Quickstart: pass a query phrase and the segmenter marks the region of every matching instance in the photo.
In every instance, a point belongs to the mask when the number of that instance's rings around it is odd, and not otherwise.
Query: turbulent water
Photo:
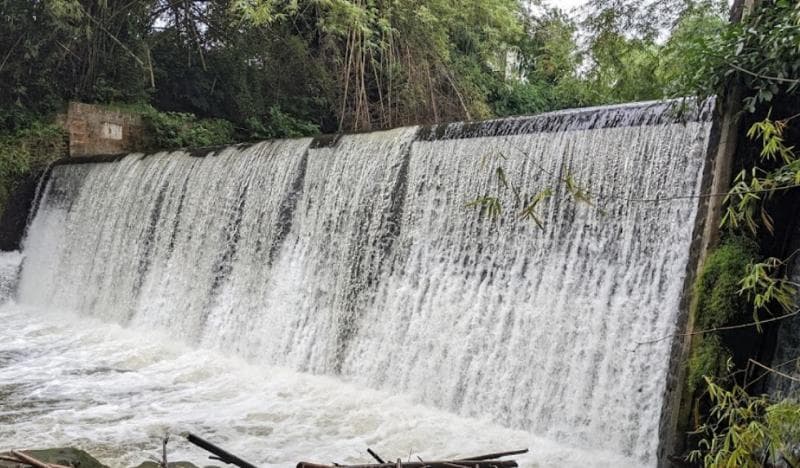
[[[225,358],[218,352],[177,344],[166,333],[129,329],[65,312],[9,304],[0,307],[0,418],[0,443],[3,448],[79,445],[112,467],[131,467],[160,454],[161,438],[170,432],[169,460],[191,460],[199,466],[208,465],[207,454],[178,437],[183,430],[198,433],[261,467],[290,467],[300,461],[369,463],[368,446],[386,458],[423,459],[481,454],[504,448],[530,447],[532,454],[516,458],[524,466],[553,466],[634,467],[636,462],[609,451],[583,450],[557,444],[523,431],[504,428],[485,419],[466,418],[418,404],[406,396],[371,390],[328,377],[297,373],[284,368],[248,365],[237,359]]]
[[[25,261],[16,303],[5,307],[0,314],[24,330],[3,338],[1,380],[28,386],[46,401],[10,417],[13,434],[54,421],[67,432],[49,435],[58,441],[73,437],[135,445],[166,424],[215,433],[263,463],[286,464],[314,456],[345,462],[371,444],[396,452],[448,455],[488,447],[530,445],[535,450],[525,465],[654,465],[671,341],[636,344],[674,332],[689,254],[710,128],[707,111],[681,122],[666,104],[639,104],[472,124],[402,129],[323,140],[300,139],[229,148],[200,158],[182,152],[129,156],[117,162],[55,167],[25,242]],[[503,207],[498,215],[469,205],[481,196],[486,206],[496,197]],[[68,389],[62,390],[41,379],[53,373]],[[538,193],[542,199],[525,217],[520,215]],[[127,462],[131,451],[108,455]],[[121,420],[110,428],[104,419],[112,415]],[[13,387],[5,399],[22,398]]]

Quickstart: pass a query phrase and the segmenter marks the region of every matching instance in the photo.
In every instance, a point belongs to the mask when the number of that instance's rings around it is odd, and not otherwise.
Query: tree
[[[144,80],[146,64],[142,57],[143,38],[149,27],[147,12],[151,2],[124,2],[120,0],[106,0],[102,2],[70,0],[39,1],[6,0],[0,15],[0,44],[4,45],[4,55],[0,61],[0,128],[11,129],[23,126],[36,116],[56,111],[64,99],[77,99],[91,102],[140,99],[145,96]]]

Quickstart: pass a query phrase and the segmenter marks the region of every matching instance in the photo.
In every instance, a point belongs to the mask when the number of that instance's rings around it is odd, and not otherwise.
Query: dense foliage
[[[735,385],[731,388],[723,387],[710,378],[706,378],[708,396],[714,404],[707,419],[698,427],[697,432],[703,436],[697,450],[691,452],[689,459],[710,467],[730,467],[755,468],[767,466],[777,466],[771,461],[790,467],[796,467],[800,462],[797,452],[797,446],[800,439],[800,406],[794,401],[787,399],[775,401],[765,395],[755,396],[750,395],[745,387]]]
[[[35,122],[29,126],[7,134],[0,134],[0,215],[1,217],[7,200],[18,181],[26,174],[33,170],[43,167],[66,154],[66,136],[63,130],[57,125],[47,125]]]
[[[633,35],[630,23],[654,13],[620,10],[607,0],[597,0],[576,15],[521,0],[383,0],[299,0],[291,2],[216,0],[187,1],[61,0],[48,1],[4,0],[0,20],[0,40],[4,54],[0,63],[0,129],[13,130],[61,109],[66,100],[149,104],[161,111],[192,113],[201,118],[221,118],[231,121],[238,139],[324,131],[376,129],[401,125],[537,112],[573,106],[661,98],[682,67],[684,44],[715,33],[722,23],[721,3],[672,0],[663,3],[661,23],[638,27]],[[589,34],[587,42],[578,41],[579,29]]]

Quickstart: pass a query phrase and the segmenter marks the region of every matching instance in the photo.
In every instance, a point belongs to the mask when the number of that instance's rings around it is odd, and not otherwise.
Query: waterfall
[[[180,151],[150,155],[132,154],[116,162],[55,166],[24,244],[25,260],[17,296],[22,303],[70,310],[132,327],[167,331],[174,339],[240,356],[253,363],[334,376],[352,384],[409,395],[417,401],[466,416],[483,418],[570,444],[625,454],[647,465],[654,465],[670,355],[671,340],[637,343],[673,334],[678,320],[711,127],[709,107],[676,117],[674,103],[639,103],[477,123],[405,128],[329,139],[282,140],[222,149],[201,157]],[[482,196],[498,197],[503,210],[497,217],[468,203]],[[532,196],[547,193],[529,217],[519,216]]]
[[[0,305],[13,298],[17,285],[19,277],[19,272],[22,260],[22,256],[17,252],[0,252]]]

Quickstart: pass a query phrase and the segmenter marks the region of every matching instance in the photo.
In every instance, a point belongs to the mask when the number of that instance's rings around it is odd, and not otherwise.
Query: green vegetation
[[[705,383],[707,378],[727,375],[729,371],[729,365],[731,358],[731,353],[724,345],[719,335],[711,333],[706,333],[696,338],[692,345],[691,355],[688,363],[687,380],[686,384],[690,393],[694,395],[698,390],[705,389]],[[699,418],[702,416],[695,412],[694,418]]]
[[[796,452],[797,444],[800,439],[800,405],[790,400],[774,401],[765,395],[751,396],[745,388],[735,385],[730,389],[717,384],[712,378],[706,378],[707,391],[713,405],[708,418],[696,431],[702,436],[698,448],[690,453],[689,459],[709,467],[732,467],[755,468],[775,465],[766,465],[771,460],[780,461],[791,467],[797,466],[800,462]]]
[[[750,317],[750,307],[746,297],[742,293],[742,279],[746,276],[749,265],[757,262],[758,245],[746,237],[733,236],[725,240],[712,252],[708,255],[702,270],[694,285],[691,312],[697,330],[713,330],[736,322],[740,323]],[[688,370],[687,385],[692,393],[703,387],[707,377],[721,377],[728,374],[727,364],[731,356],[717,333],[709,332],[697,337],[693,342]]]
[[[43,169],[51,162],[66,154],[66,136],[63,130],[56,125],[33,122],[28,126],[9,134],[0,134],[0,217],[8,197],[19,179],[29,172]]]
[[[717,328],[728,323],[739,314],[749,312],[748,302],[741,294],[741,283],[748,271],[748,267],[757,261],[758,245],[752,240],[745,237],[734,236],[725,240],[707,257],[702,272],[699,276],[694,288],[695,301],[692,310],[697,326],[703,329]]]
[[[725,2],[674,0],[661,3],[659,24],[646,21],[654,11],[623,11],[611,0],[596,0],[578,15],[519,0],[494,0],[296,1],[290,2],[213,0],[193,1],[56,0],[45,2],[6,0],[0,20],[0,44],[5,45],[0,70],[0,129],[15,130],[60,110],[67,100],[101,103],[149,104],[160,111],[196,114],[197,119],[225,119],[232,123],[235,139],[383,128],[404,125],[538,112],[574,106],[662,98],[670,93],[670,84],[683,67],[685,49],[698,38],[711,40],[721,26]],[[589,33],[586,45],[577,40],[578,28]]]
[[[198,119],[194,114],[174,112],[159,112],[154,110],[142,114],[150,146],[152,150],[186,147],[198,147],[229,144],[234,141],[234,127],[229,121],[222,119]]]

